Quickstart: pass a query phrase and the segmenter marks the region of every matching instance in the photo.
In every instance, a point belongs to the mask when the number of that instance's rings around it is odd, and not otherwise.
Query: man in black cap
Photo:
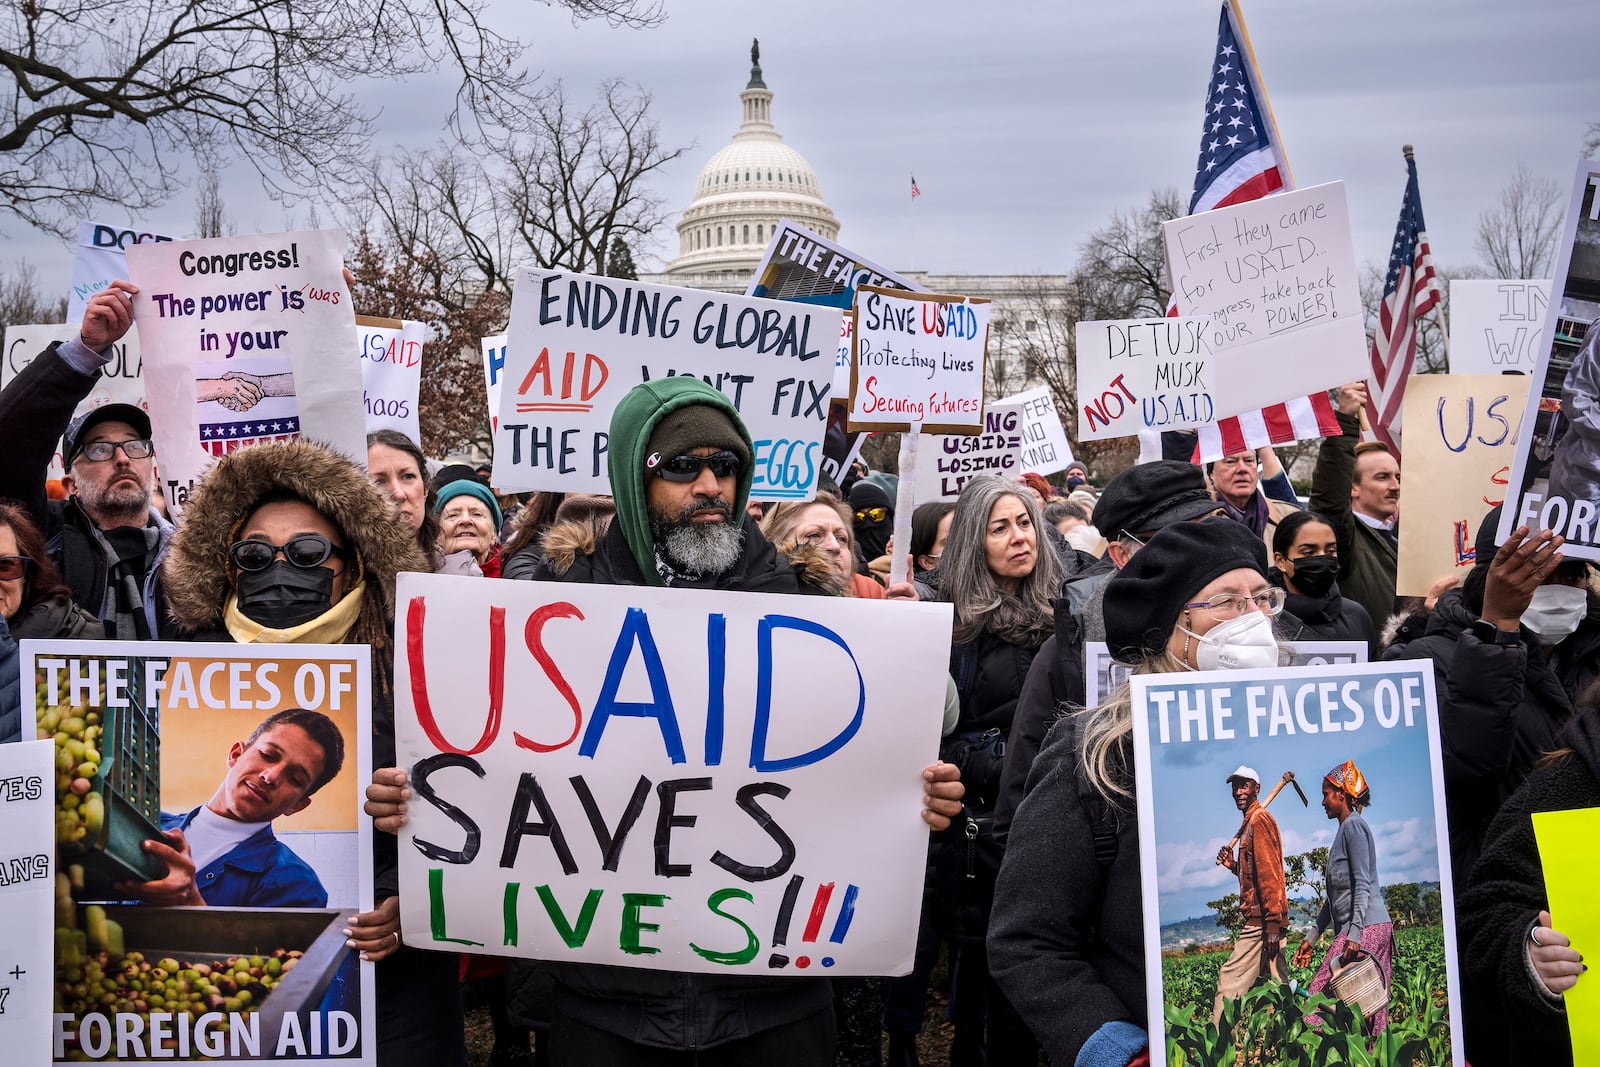
[[[110,358],[110,349],[132,326],[132,284],[118,280],[88,300],[78,338],[52,344],[0,390],[0,426],[5,426],[4,445],[0,447],[0,497],[21,501],[41,529],[76,603],[105,622],[107,638],[150,638],[156,631],[155,576],[174,528],[151,510],[155,462],[150,420],[142,409],[128,404],[107,404],[73,419],[74,408],[87,397]],[[45,480],[57,441],[61,441],[68,500],[48,501]]]

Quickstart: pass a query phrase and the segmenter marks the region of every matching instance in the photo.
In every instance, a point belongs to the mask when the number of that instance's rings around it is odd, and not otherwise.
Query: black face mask
[[[284,560],[277,560],[262,571],[243,571],[238,574],[237,605],[241,613],[258,624],[273,629],[287,629],[311,621],[329,610],[332,605],[333,570],[320,566],[308,569],[296,568]]]
[[[1067,489],[1074,490],[1085,484],[1085,479],[1077,475],[1072,475],[1067,478]]]
[[[1326,555],[1311,555],[1293,560],[1293,572],[1289,579],[1298,591],[1311,598],[1319,599],[1328,595],[1338,575],[1339,565],[1337,557]]]

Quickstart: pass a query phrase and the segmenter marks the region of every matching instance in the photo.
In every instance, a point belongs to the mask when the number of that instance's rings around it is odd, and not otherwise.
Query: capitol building
[[[750,79],[739,95],[742,120],[731,141],[708,159],[695,181],[693,197],[677,225],[678,251],[660,273],[640,275],[643,281],[743,295],[760,262],[777,223],[786,218],[836,242],[842,226],[825,199],[820,179],[803,154],[784,141],[773,121],[773,93],[766,85],[759,62],[759,46],[752,46]],[[898,271],[901,276],[934,292],[986,298],[995,302],[989,351],[992,396],[1015,391],[1034,383],[1007,379],[1005,354],[1029,343],[1050,344],[1046,324],[1040,321],[1060,300],[1069,280],[1063,275],[980,275]],[[847,239],[838,243],[871,260],[871,250],[852,249]]]

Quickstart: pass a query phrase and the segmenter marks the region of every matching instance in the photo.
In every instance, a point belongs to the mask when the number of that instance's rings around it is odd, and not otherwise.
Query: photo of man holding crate
[[[167,841],[147,840],[143,847],[168,865],[166,877],[143,883],[118,882],[117,890],[145,903],[169,906],[270,907],[325,907],[329,897],[314,869],[273,835],[272,820],[305,810],[316,791],[337,775],[344,761],[344,740],[333,720],[318,712],[295,708],[277,712],[259,724],[246,740],[233,742],[228,755],[228,771],[209,801],[185,813],[162,813],[161,822]]]

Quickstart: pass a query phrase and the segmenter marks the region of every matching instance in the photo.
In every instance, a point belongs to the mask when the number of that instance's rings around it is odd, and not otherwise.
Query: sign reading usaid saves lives
[[[698,376],[728,396],[754,441],[753,499],[807,499],[815,486],[827,420],[841,312],[837,309],[527,268],[515,287],[503,369],[492,483],[499,489],[611,493],[607,472],[608,429],[613,411],[630,389],[642,382],[684,374]]]
[[[710,973],[892,975],[908,971],[914,952],[927,848],[920,772],[936,757],[946,676],[926,669],[920,651],[949,645],[949,606],[805,596],[483,580],[408,572],[398,580],[395,730],[398,758],[414,793],[401,837],[401,920],[406,944],[456,951]]]

